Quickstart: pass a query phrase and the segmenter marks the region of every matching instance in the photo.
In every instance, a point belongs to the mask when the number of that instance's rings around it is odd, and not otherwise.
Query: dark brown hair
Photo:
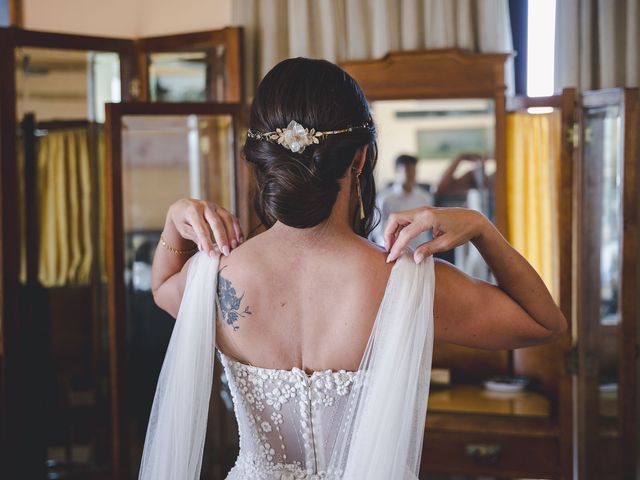
[[[418,161],[417,157],[410,155],[406,154],[402,154],[397,157],[395,161],[395,166],[397,167],[401,165],[405,166],[410,165],[416,165]]]
[[[250,131],[263,133],[286,127],[292,119],[305,127],[319,131],[335,130],[362,125],[369,121],[369,128],[355,128],[352,132],[330,135],[319,143],[307,146],[302,153],[295,153],[272,141],[247,138],[243,151],[244,157],[253,166],[258,187],[253,205],[261,221],[268,228],[278,221],[292,227],[307,229],[328,220],[339,191],[339,180],[343,178],[352,164],[357,149],[368,144],[366,157],[360,178],[365,216],[361,221],[355,204],[352,214],[354,232],[366,237],[374,227],[375,191],[373,172],[377,157],[376,133],[367,101],[357,82],[338,66],[327,61],[302,58],[292,58],[281,62],[268,72],[259,85],[252,103],[249,124]]]

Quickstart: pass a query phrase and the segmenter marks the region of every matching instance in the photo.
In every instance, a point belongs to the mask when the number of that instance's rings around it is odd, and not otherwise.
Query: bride
[[[511,349],[551,341],[566,329],[566,320],[538,275],[480,212],[459,208],[421,208],[392,215],[385,232],[385,251],[365,240],[374,225],[376,133],[365,96],[356,82],[344,71],[328,61],[299,58],[281,61],[262,79],[253,101],[244,155],[254,170],[257,183],[255,209],[266,230],[246,241],[237,219],[218,204],[184,198],[171,205],[153,264],[153,290],[156,303],[177,319],[156,391],[140,472],[140,479],[199,479],[216,349],[230,384],[240,433],[240,454],[226,479],[418,479],[434,339],[482,349]],[[444,261],[434,260],[432,254],[450,249],[472,241],[491,268],[498,286],[469,277]],[[411,252],[404,249],[411,240],[428,229],[434,238]]]

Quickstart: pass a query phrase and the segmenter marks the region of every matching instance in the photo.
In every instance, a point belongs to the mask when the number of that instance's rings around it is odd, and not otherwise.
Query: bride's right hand
[[[212,202],[193,199],[180,199],[171,205],[168,212],[168,218],[182,237],[192,241],[197,244],[199,249],[211,254],[216,243],[219,250],[225,255],[229,255],[230,249],[235,248],[244,241],[244,236],[238,220],[235,216],[222,207]]]

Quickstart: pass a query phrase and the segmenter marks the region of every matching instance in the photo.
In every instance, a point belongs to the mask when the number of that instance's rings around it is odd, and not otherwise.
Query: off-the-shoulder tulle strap
[[[433,310],[435,278],[433,257],[429,256],[419,266],[414,263],[412,255],[405,253],[394,267],[360,367],[364,374],[363,386],[351,392],[341,430],[332,453],[328,475],[329,479],[357,480],[418,479],[429,387],[433,344]]]
[[[211,258],[202,252],[195,255],[187,274],[187,280],[183,297],[159,378],[147,431],[139,478],[145,480],[198,480],[200,474],[213,376],[216,314],[215,297],[219,254]]]

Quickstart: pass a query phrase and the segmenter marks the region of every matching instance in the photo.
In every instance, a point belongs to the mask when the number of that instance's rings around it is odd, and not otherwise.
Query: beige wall
[[[440,111],[470,110],[486,108],[488,101],[471,99],[444,99],[442,100],[401,100],[375,101],[371,103],[372,113],[378,132],[378,162],[376,168],[376,185],[380,188],[395,179],[395,158],[401,154],[407,154],[416,155],[418,148],[418,131],[449,129],[460,129],[480,127],[494,129],[494,119],[491,114],[470,116],[434,117],[427,118],[417,117],[399,118],[395,115],[400,111],[406,112],[435,110]],[[452,159],[448,158],[442,158],[419,162],[417,173],[417,182],[436,186]],[[456,171],[456,176],[463,174],[466,168],[472,166],[463,164],[460,169]],[[490,163],[487,168],[492,168]]]
[[[232,0],[135,0],[139,10],[136,29],[136,36],[152,36],[193,31],[219,29],[231,25]]]
[[[232,0],[70,0],[23,0],[25,28],[37,30],[116,37],[128,37],[153,36],[201,30],[217,29],[231,24]]]

